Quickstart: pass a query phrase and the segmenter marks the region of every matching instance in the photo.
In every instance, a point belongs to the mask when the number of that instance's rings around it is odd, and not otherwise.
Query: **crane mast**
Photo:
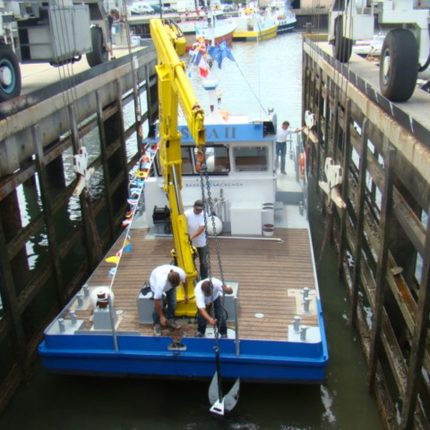
[[[178,130],[178,105],[182,108],[189,130],[199,151],[202,151],[205,144],[204,113],[198,102],[191,84],[186,75],[184,62],[180,61],[179,56],[185,54],[185,40],[174,25],[160,19],[151,19],[150,24],[150,32],[157,53],[158,61],[156,68],[158,79],[159,113],[159,158],[164,180],[164,189],[169,203],[176,263],[185,271],[187,278],[184,291],[178,290],[178,303],[176,311],[177,316],[194,316],[196,311],[194,303],[186,299],[192,298],[197,273],[194,261],[194,250],[189,239],[187,223],[181,196],[182,180],[181,134]]]

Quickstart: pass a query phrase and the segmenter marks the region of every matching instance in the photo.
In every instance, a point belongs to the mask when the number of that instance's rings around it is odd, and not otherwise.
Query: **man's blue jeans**
[[[206,279],[208,276],[208,260],[207,262],[208,256],[208,245],[207,245],[203,247],[197,247],[198,255],[199,255],[200,269],[200,279]]]
[[[222,305],[222,295],[213,302],[215,319],[217,319],[217,326],[220,334],[223,335],[227,333],[227,329],[225,316],[225,312]],[[204,318],[198,312],[197,322],[198,332],[204,334],[206,329],[207,323],[206,319]],[[213,316],[211,311],[207,309],[207,311],[212,318]]]
[[[286,142],[276,142],[276,165],[278,165],[278,159],[279,155],[281,157],[280,168],[281,172],[285,172],[285,168],[286,148]]]
[[[176,288],[172,288],[168,291],[164,293],[161,299],[161,305],[162,309],[164,308],[164,304],[166,304],[167,305],[166,316],[167,319],[173,319],[174,317],[176,306]],[[157,313],[154,308],[153,317],[153,323],[156,324],[160,324],[160,321],[158,313]]]

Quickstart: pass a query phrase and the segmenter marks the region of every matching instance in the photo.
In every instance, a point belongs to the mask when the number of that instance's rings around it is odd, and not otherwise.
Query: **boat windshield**
[[[268,147],[264,146],[252,147],[239,146],[234,148],[233,152],[234,156],[234,160],[236,171],[240,172],[257,171],[268,171]]]

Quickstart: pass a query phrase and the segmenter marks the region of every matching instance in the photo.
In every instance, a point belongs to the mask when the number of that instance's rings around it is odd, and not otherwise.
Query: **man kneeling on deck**
[[[180,328],[174,319],[176,304],[176,288],[181,282],[184,283],[186,279],[185,272],[181,268],[171,265],[166,264],[157,267],[152,271],[149,279],[150,287],[153,293],[154,299],[153,324],[154,336],[161,336],[161,326],[167,326],[174,329]],[[167,306],[166,316],[164,315],[163,308],[164,293]]]
[[[222,338],[227,338],[227,330],[225,314],[222,304],[223,291],[228,294],[234,292],[232,288],[224,284],[218,278],[207,278],[197,283],[194,290],[196,303],[198,310],[197,324],[198,326],[197,337],[204,337],[207,324],[216,325]],[[208,309],[211,304],[213,304],[213,314]]]

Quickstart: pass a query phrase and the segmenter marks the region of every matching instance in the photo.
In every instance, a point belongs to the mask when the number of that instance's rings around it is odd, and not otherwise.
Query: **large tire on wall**
[[[92,67],[96,66],[104,62],[108,61],[108,52],[103,42],[103,35],[102,31],[99,27],[91,27],[91,33],[92,49],[94,50],[86,55],[89,66]]]
[[[351,56],[352,52],[352,40],[343,36],[343,17],[339,16],[335,22],[334,33],[335,37],[333,49],[333,56],[339,61],[343,63],[348,62]]]
[[[380,59],[380,74],[379,72],[380,87],[382,94],[390,100],[396,102],[402,102],[408,100],[412,95],[416,85],[418,73],[418,46],[416,38],[409,30],[403,29],[394,29],[387,34],[382,47]]]
[[[6,101],[20,95],[21,89],[21,76],[19,63],[15,54],[10,47],[4,44],[0,44],[0,102]]]

